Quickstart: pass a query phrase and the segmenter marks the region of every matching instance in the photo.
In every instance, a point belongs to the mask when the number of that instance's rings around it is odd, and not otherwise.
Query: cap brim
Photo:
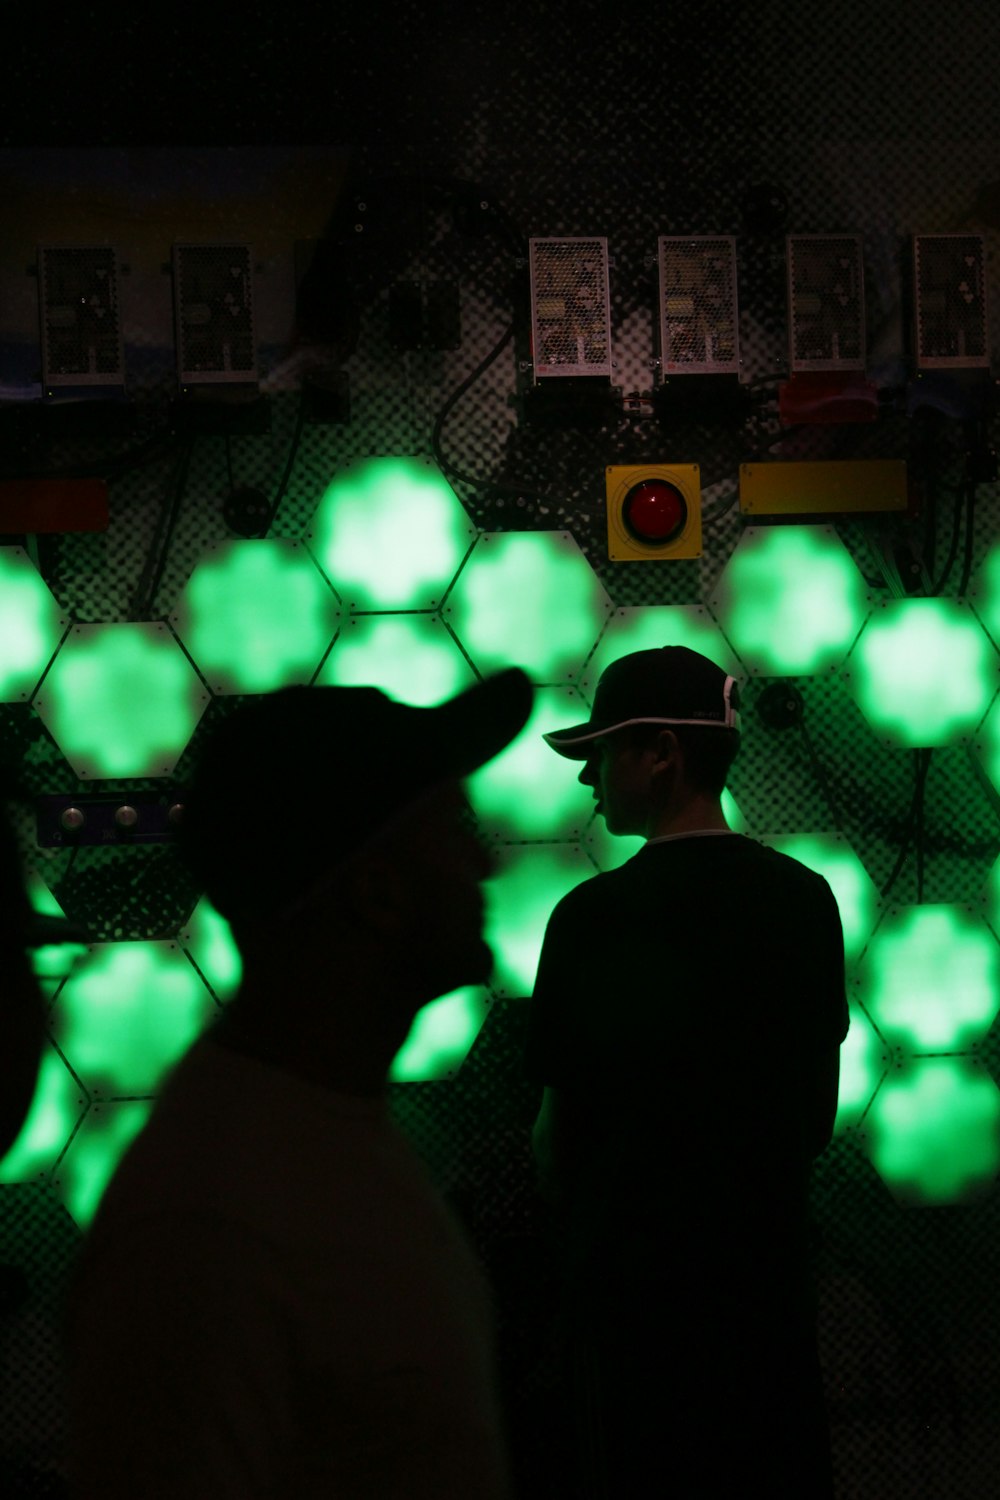
[[[593,741],[608,731],[609,726],[595,727],[588,722],[571,728],[545,733],[542,737],[550,747],[563,757],[578,760],[585,760],[590,753]]]

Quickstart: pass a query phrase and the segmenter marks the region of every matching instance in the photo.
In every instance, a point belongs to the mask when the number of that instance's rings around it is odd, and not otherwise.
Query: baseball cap
[[[608,665],[598,682],[590,719],[585,723],[548,733],[542,737],[558,753],[570,759],[584,760],[589,755],[592,741],[608,732],[636,724],[646,723],[740,730],[739,689],[735,679],[703,655],[683,646],[666,646],[629,653]]]
[[[178,850],[218,911],[228,918],[247,918],[276,911],[355,851],[400,810],[439,782],[467,776],[503,749],[522,730],[531,710],[533,687],[521,669],[511,668],[480,682],[439,706],[417,707],[401,703],[374,687],[290,687],[242,701],[209,737],[185,795],[177,837]]]

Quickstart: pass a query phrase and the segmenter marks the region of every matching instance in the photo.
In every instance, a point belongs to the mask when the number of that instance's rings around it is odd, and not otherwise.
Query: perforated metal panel
[[[208,383],[246,383],[257,379],[257,359],[251,248],[244,244],[178,244],[174,246],[174,294],[178,376],[182,385]]]
[[[787,239],[790,368],[793,372],[855,370],[864,368],[866,350],[862,247],[860,236],[794,235]]]
[[[122,386],[125,380],[122,331],[119,308],[119,266],[117,250],[111,246],[45,246],[38,247],[38,262],[43,383],[48,388]]]
[[[989,363],[985,240],[979,235],[950,234],[946,235],[916,235],[913,242],[917,368],[986,368]]]
[[[612,368],[607,239],[573,237],[569,238],[534,238],[530,240],[531,327],[534,374],[538,377],[557,376],[610,376]]]
[[[658,243],[659,285],[659,323],[661,375],[739,373],[738,311],[735,238],[730,236],[695,238],[660,236]]]

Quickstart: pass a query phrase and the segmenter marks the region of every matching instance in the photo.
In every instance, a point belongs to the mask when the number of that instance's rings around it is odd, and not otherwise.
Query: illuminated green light
[[[837,1112],[834,1130],[838,1132],[856,1124],[862,1116],[877,1087],[885,1069],[884,1045],[861,1007],[853,1004],[849,1008],[849,1031],[840,1048],[840,1068]]]
[[[566,532],[512,533],[481,535],[449,598],[444,614],[468,653],[484,674],[516,663],[538,682],[558,682],[575,676],[598,639],[611,603],[574,539]]]
[[[1,547],[0,552],[0,702],[29,698],[59,643],[65,622],[61,617],[58,604],[22,547]]]
[[[81,1229],[86,1230],[92,1220],[107,1185],[125,1151],[147,1120],[152,1106],[150,1101],[127,1101],[91,1107],[59,1166],[54,1184],[68,1211]]]
[[[24,1182],[51,1169],[68,1142],[78,1121],[88,1106],[79,1083],[72,1075],[56,1050],[48,1044],[42,1057],[35,1094],[27,1117],[17,1139],[0,1163],[0,1183]]]
[[[412,1082],[433,1081],[453,1075],[469,1053],[484,1022],[490,1002],[489,990],[478,987],[470,987],[456,991],[425,1006],[418,1012],[408,1037],[392,1064],[390,1080],[394,1082]]]
[[[204,896],[196,906],[180,938],[182,944],[189,953],[216,996],[221,1000],[227,1000],[235,993],[242,977],[242,960],[228,922]]]
[[[957,600],[914,598],[895,600],[881,607],[867,624],[847,664],[851,689],[868,722],[892,744],[908,748],[942,746],[969,733],[983,716],[997,687],[998,657],[969,607]]]
[[[534,845],[519,849],[506,848],[500,856],[500,868],[497,878],[488,883],[488,915],[485,934],[496,958],[492,986],[500,994],[527,995],[532,991],[545,928],[553,907],[571,889],[594,873],[594,867],[574,845],[554,846]]]
[[[581,764],[557,755],[543,740],[542,733],[576,725],[588,718],[588,710],[581,696],[573,689],[553,687],[536,689],[533,711],[524,730],[507,749],[468,779],[467,786],[475,810],[501,837],[522,840],[551,840],[577,837],[590,818],[593,805],[593,789],[578,782]]]
[[[1000,696],[993,703],[977,732],[973,747],[974,754],[979,759],[986,774],[996,789],[1000,790]],[[1000,917],[1000,885],[997,885],[994,897],[993,911]]]
[[[209,993],[190,962],[175,944],[166,942],[127,942],[96,945],[61,991],[56,1004],[58,1019],[57,1041],[75,1071],[91,1089],[109,1096],[149,1095],[155,1091],[165,1070],[174,1063],[216,1012]]]
[[[975,602],[976,612],[995,643],[1000,644],[1000,545],[994,545],[975,577],[970,595]]]
[[[915,1052],[958,1052],[982,1038],[999,1008],[1000,950],[985,924],[954,905],[928,905],[904,909],[890,914],[873,938],[862,966],[862,999],[877,1026],[891,1041],[900,1039]]]
[[[349,618],[316,679],[317,685],[376,686],[399,701],[418,706],[433,706],[455,695],[476,682],[475,674],[438,615],[413,613],[394,615],[360,615]]]
[[[742,660],[755,672],[778,676],[816,673],[844,657],[866,618],[867,604],[864,581],[851,556],[830,527],[747,528],[723,572],[711,606]]]
[[[965,1058],[929,1058],[914,1061],[903,1073],[885,1080],[866,1117],[867,1148],[874,1165],[888,1186],[899,1196],[927,1204],[952,1203],[990,1188],[1000,1166],[1000,1095],[993,1080],[980,1066]]]
[[[849,960],[857,957],[874,929],[878,908],[878,891],[851,846],[839,834],[792,834],[763,836],[761,841],[794,858],[825,878],[833,891],[839,910],[843,929],[845,954]]]
[[[613,661],[633,652],[670,645],[685,646],[707,657],[732,675],[739,677],[738,665],[717,624],[703,606],[652,606],[616,609],[581,678],[581,689],[590,702],[593,697],[599,677]]]
[[[594,817],[583,838],[583,844],[600,871],[618,868],[647,842],[641,837],[619,836],[608,833],[603,816],[599,814]],[[746,831],[746,820],[727,787],[721,797],[722,809],[728,825],[732,831],[742,833]]]
[[[67,976],[86,951],[86,946],[81,943],[63,943],[34,947],[30,953],[33,971],[37,979],[47,985],[50,981],[58,981]],[[26,882],[28,896],[33,910],[40,915],[62,917],[66,914],[39,873],[33,870],[27,873]]]
[[[263,693],[288,684],[309,682],[334,636],[339,617],[337,600],[306,549],[298,542],[283,540],[245,540],[216,546],[196,565],[172,617],[183,643],[216,693]]]
[[[360,610],[427,609],[436,607],[457,571],[475,535],[475,529],[451,487],[434,465],[422,458],[381,457],[351,464],[328,486],[313,519],[309,540],[314,555],[350,609]]]
[[[173,770],[210,697],[169,629],[161,624],[114,624],[74,627],[47,674],[34,705],[79,778],[115,778],[165,775]]]

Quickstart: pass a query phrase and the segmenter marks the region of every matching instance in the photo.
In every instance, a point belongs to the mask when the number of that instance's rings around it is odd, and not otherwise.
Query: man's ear
[[[670,761],[676,764],[683,758],[679,739],[672,729],[666,728],[658,733],[655,744],[657,761]]]

